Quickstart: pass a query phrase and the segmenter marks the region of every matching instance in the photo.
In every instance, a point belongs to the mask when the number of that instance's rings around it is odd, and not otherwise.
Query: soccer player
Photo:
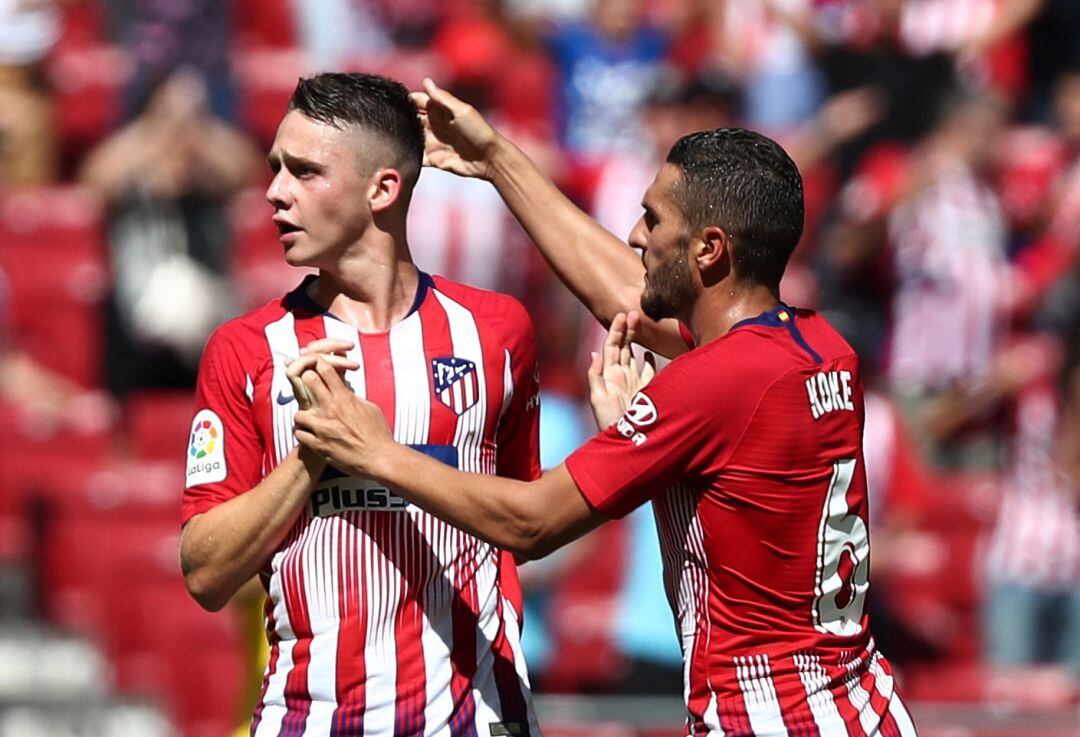
[[[382,77],[360,74],[322,74],[298,83],[269,155],[273,178],[267,192],[288,264],[319,269],[289,294],[220,327],[209,340],[202,359],[187,467],[181,559],[188,590],[203,607],[216,611],[255,573],[267,590],[266,622],[271,651],[251,734],[385,737],[538,735],[519,639],[520,592],[512,559],[497,548],[432,517],[380,484],[343,473],[293,439],[293,416],[305,398],[292,393],[286,366],[307,350],[324,355],[353,390],[383,411],[397,441],[448,467],[527,480],[539,476],[536,359],[532,323],[521,305],[511,298],[420,273],[410,259],[405,226],[410,196],[421,170],[423,128],[405,86]]]
[[[915,728],[897,692],[890,666],[874,644],[866,612],[869,560],[866,483],[862,452],[863,398],[855,352],[820,315],[781,303],[778,283],[801,233],[803,220],[802,180],[793,162],[774,141],[746,130],[722,129],[692,134],[677,141],[643,199],[644,212],[629,241],[643,252],[641,260],[569,203],[522,154],[468,107],[429,83],[418,102],[428,118],[427,161],[456,172],[491,179],[560,275],[602,318],[614,314],[602,358],[595,355],[589,373],[591,402],[603,431],[542,478],[531,483],[462,474],[392,441],[378,410],[348,393],[329,362],[308,358],[290,372],[313,400],[312,409],[296,414],[296,435],[300,442],[354,475],[373,479],[456,526],[525,557],[538,557],[653,498],[664,558],[666,582],[684,652],[688,735],[915,735]],[[659,350],[696,348],[680,356],[643,388],[628,347],[637,335]],[[630,300],[639,301],[647,320],[618,311]]]

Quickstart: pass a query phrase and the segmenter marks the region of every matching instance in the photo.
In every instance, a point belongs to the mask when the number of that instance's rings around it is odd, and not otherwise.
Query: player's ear
[[[383,212],[390,208],[400,199],[403,189],[403,177],[397,169],[391,168],[382,168],[375,171],[370,180],[368,195],[371,208],[373,212]]]
[[[694,240],[694,250],[692,256],[704,280],[707,274],[714,279],[722,278],[731,268],[731,240],[725,230],[717,226],[707,226],[703,230],[699,238]]]

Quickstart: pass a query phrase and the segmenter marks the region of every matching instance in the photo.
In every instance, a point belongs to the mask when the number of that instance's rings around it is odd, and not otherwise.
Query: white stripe
[[[421,641],[425,666],[426,686],[425,731],[429,737],[441,737],[449,734],[449,722],[453,708],[451,652],[453,637],[452,607],[449,603],[452,593],[452,586],[445,576],[440,576],[426,588],[424,600]],[[447,533],[439,522],[439,531],[430,528],[426,531],[435,534],[425,534],[444,569],[450,553],[446,544]]]
[[[272,360],[273,368],[269,400],[272,411],[276,464],[282,461],[296,444],[293,432],[293,418],[297,409],[297,402],[293,401],[283,405],[278,402],[278,397],[289,397],[293,395],[293,390],[286,374],[286,360],[296,358],[299,354],[299,346],[295,331],[294,315],[290,311],[277,321],[267,325],[264,329]]]
[[[532,703],[532,696],[531,685],[528,675],[526,662],[520,640],[521,625],[517,618],[517,613],[509,600],[504,597],[502,610],[505,627],[505,634],[509,645],[514,655],[515,670],[518,676],[519,683],[526,706],[530,728],[530,734],[541,737],[542,735]]]
[[[358,332],[355,328],[329,315],[323,317],[326,337],[354,344],[345,354],[347,358],[359,364],[359,369],[345,371],[344,378],[346,384],[351,387],[356,395],[362,398],[366,398],[366,379],[362,349]]]
[[[843,683],[847,690],[849,701],[853,707],[858,713],[859,721],[864,732],[869,735],[874,734],[879,725],[879,717],[873,710],[870,703],[870,696],[861,684],[857,667],[861,661],[856,660],[846,666],[850,672],[843,678]]]
[[[909,714],[898,693],[894,693],[888,704],[888,713],[892,715],[898,727],[901,737],[917,737],[916,728]]]
[[[466,406],[465,400],[463,396],[463,380],[459,379],[451,384],[451,389],[453,397],[452,402],[456,413],[462,414]]]
[[[769,736],[785,737],[788,733],[782,717],[780,706],[771,675],[768,655],[761,654],[734,658],[739,685],[742,690],[749,720],[754,734],[762,737]]]
[[[708,705],[703,716],[703,721],[709,731],[708,734],[718,737],[722,737],[725,733],[720,723],[718,711],[718,701],[715,691],[710,691],[710,697]],[[689,664],[689,657],[685,661]]]
[[[403,444],[424,444],[428,442],[431,409],[430,402],[429,370],[425,359],[423,330],[419,313],[415,312],[391,329],[389,336],[389,345],[394,374],[395,410],[395,440]]]
[[[805,652],[795,654],[793,659],[807,695],[807,701],[821,737],[848,737],[848,731],[843,719],[828,688],[829,678],[817,654]]]
[[[284,602],[280,569],[285,553],[279,552],[273,556],[271,564],[272,574],[269,581],[269,595],[274,604],[274,628],[279,638],[278,653],[274,673],[269,677],[263,700],[263,708],[261,720],[254,737],[275,737],[279,733],[282,721],[286,713],[284,698],[286,680],[293,667],[292,650],[296,642]]]
[[[514,394],[514,380],[511,362],[511,355],[509,349],[504,349],[504,389],[502,406],[500,412],[500,421],[510,407]]]
[[[383,552],[368,534],[362,536],[365,564],[364,584],[368,613],[364,655],[366,667],[364,726],[365,737],[392,737],[394,730],[396,695],[396,646],[393,613],[400,596],[400,577]]]
[[[313,635],[310,643],[308,671],[308,687],[311,698],[311,705],[305,727],[305,736],[329,735],[336,706],[336,675],[339,616],[338,600],[340,547],[338,542],[344,519],[341,515],[330,518],[313,518],[309,524],[310,537],[303,550],[303,570],[309,621]]]
[[[465,570],[476,568],[476,590],[479,597],[476,640],[476,670],[473,680],[473,694],[476,707],[476,722],[480,735],[485,732],[484,725],[507,720],[503,712],[494,670],[496,655],[491,648],[499,633],[500,621],[498,615],[499,591],[495,584],[497,575],[497,554],[489,553],[485,555],[487,546],[470,547],[463,563]]]
[[[459,417],[453,445],[458,448],[460,457],[459,464],[462,471],[481,472],[480,452],[487,409],[487,398],[486,379],[482,349],[476,322],[470,311],[438,290],[433,292],[445,311],[449,326],[454,356],[472,361],[475,365],[478,394],[478,402]]]

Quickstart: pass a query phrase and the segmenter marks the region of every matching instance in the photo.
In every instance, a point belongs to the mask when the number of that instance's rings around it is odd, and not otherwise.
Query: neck
[[[696,345],[703,345],[729,332],[735,324],[775,308],[780,304],[778,292],[763,285],[740,286],[730,284],[725,281],[703,292],[694,303],[684,321],[693,336]]]
[[[333,269],[320,269],[319,278],[313,283],[311,297],[321,306],[364,333],[384,333],[407,316],[415,298],[419,283],[418,271],[412,261],[404,238],[398,239],[386,233],[375,233],[353,248],[335,264]]]

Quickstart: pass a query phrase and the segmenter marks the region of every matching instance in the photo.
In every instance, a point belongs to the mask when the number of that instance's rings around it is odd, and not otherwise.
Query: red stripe
[[[502,415],[502,406],[504,393],[505,379],[504,373],[505,361],[504,344],[493,331],[481,330],[478,322],[478,327],[482,354],[484,361],[484,373],[486,385],[487,410],[485,418],[484,437],[496,437],[498,423]]]
[[[867,658],[867,666],[865,666],[860,679],[860,683],[862,687],[870,696],[870,707],[878,717],[879,721],[886,713],[888,709],[888,699],[878,691],[877,684],[877,677],[869,666],[870,659],[874,656],[870,655]]]
[[[395,400],[392,356],[391,358],[389,332],[379,334],[359,334],[363,356],[367,399],[380,407],[390,428],[394,429],[395,407]]]
[[[306,541],[301,541],[284,560],[281,570],[284,595],[289,621],[296,638],[292,653],[293,666],[286,679],[284,698],[287,712],[283,720],[279,737],[297,737],[303,733],[311,703],[308,681],[308,672],[312,634],[305,591],[303,561],[300,553]]]
[[[253,715],[251,729],[251,734],[255,733],[260,723],[265,704],[265,698],[270,678],[276,673],[278,660],[280,653],[279,643],[280,639],[277,633],[273,613],[275,603],[268,597],[265,602],[264,607],[266,626],[270,650],[266,673],[263,679],[258,703]],[[263,582],[265,587],[266,581],[264,577]]]
[[[836,671],[830,673],[837,685],[832,690],[835,705],[851,737],[867,737],[859,719],[859,713],[853,704],[846,684],[855,678],[845,668],[841,667]]]
[[[457,416],[435,396],[432,363],[434,359],[453,355],[453,347],[448,319],[445,310],[437,298],[427,298],[422,304],[418,312],[422,325],[426,374],[432,399],[428,442],[435,444],[452,444],[457,426]]]
[[[363,714],[366,703],[366,667],[365,652],[367,621],[367,605],[362,584],[365,561],[365,552],[361,540],[358,512],[348,512],[344,518],[350,524],[344,525],[341,539],[338,599],[340,621],[338,632],[336,675],[336,695],[337,705],[332,720],[331,735],[344,735],[363,734]]]
[[[494,656],[494,675],[501,706],[501,717],[503,722],[516,722],[520,726],[522,737],[530,737],[527,703],[522,688],[522,684],[517,672],[513,647],[506,635],[509,616],[505,609],[503,598],[500,596],[497,603],[497,613],[500,624],[500,630],[491,647]]]
[[[781,711],[781,715],[787,729],[789,737],[820,737],[820,732],[813,714],[810,708],[805,688],[799,678],[799,688],[786,688],[782,691],[777,688],[777,696]],[[796,664],[795,671],[799,669]]]
[[[894,717],[892,716],[891,711],[887,711],[882,719],[880,731],[881,737],[900,737],[900,731]]]
[[[453,702],[453,712],[450,723],[452,737],[475,733],[475,704],[472,697],[472,682],[476,671],[478,614],[479,608],[475,577],[470,570],[475,559],[477,542],[462,532],[453,530],[454,546],[459,554],[454,562],[456,593],[451,607],[453,629],[451,655],[452,676],[451,681],[451,691]]]
[[[437,565],[437,559],[409,515],[384,515],[393,518],[396,528],[391,531],[394,549],[399,553],[391,559],[401,573],[401,595],[394,624],[395,630],[397,674],[396,712],[394,737],[410,737],[423,734],[425,725],[426,677],[422,640],[423,624],[422,614],[418,599],[422,596],[424,580],[420,556],[425,555],[427,568]]]
[[[754,732],[750,722],[744,698],[741,696],[733,698],[728,698],[718,701],[717,710],[719,721],[725,737],[754,737]]]

